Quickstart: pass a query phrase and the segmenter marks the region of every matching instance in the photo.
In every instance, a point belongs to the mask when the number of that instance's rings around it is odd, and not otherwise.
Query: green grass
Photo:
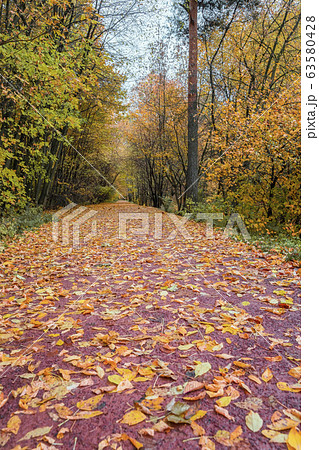
[[[263,236],[252,236],[250,243],[251,244],[265,252],[269,252],[274,250],[283,255],[286,261],[301,261],[301,238],[297,237],[288,236],[284,234],[276,234],[278,235],[270,236],[265,235]]]
[[[7,213],[0,218],[0,236],[1,246],[0,248],[4,248],[7,242],[22,234],[23,232],[31,229],[35,227],[38,227],[47,222],[51,221],[51,215],[43,211],[42,207],[28,206],[23,211]]]

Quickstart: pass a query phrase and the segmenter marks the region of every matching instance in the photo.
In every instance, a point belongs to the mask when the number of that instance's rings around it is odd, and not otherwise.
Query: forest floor
[[[10,244],[0,255],[1,326],[0,331],[0,447],[7,449],[149,449],[244,449],[300,448],[300,271],[297,263],[286,261],[276,252],[266,254],[245,244],[223,236],[221,231],[215,231],[212,239],[206,238],[206,225],[188,221],[184,228],[176,229],[176,223],[185,219],[163,213],[163,227],[160,231],[160,211],[123,202],[87,207],[97,213],[82,226],[79,244],[72,248],[71,222],[64,221],[64,242],[52,233],[52,224],[47,224],[24,235]],[[126,238],[119,236],[119,213],[143,213],[145,222],[150,217],[148,234],[135,234],[143,221],[128,221]],[[92,230],[92,220],[96,221],[96,235],[84,242],[82,238]]]

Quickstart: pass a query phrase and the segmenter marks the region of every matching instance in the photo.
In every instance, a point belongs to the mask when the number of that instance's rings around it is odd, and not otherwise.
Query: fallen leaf
[[[234,417],[229,414],[228,410],[225,409],[216,405],[214,405],[214,408],[216,412],[222,415],[228,419],[233,421],[235,420]]]
[[[277,356],[271,357],[265,357],[263,358],[271,362],[278,362],[282,360],[282,356],[278,355]]]
[[[282,390],[283,391],[288,391],[297,393],[301,391],[301,386],[294,385],[292,386],[289,385],[285,382],[278,382],[277,385],[278,389]]]
[[[123,379],[118,385],[116,389],[116,392],[120,393],[128,389],[132,389],[133,387],[132,383],[128,380],[127,379]]]
[[[260,430],[263,424],[263,420],[262,419],[257,412],[250,411],[245,418],[245,421],[247,426],[251,431],[256,432]]]
[[[126,424],[131,425],[129,426],[134,425],[141,422],[145,420],[147,416],[142,412],[138,410],[133,410],[125,414],[120,422]]]
[[[116,374],[114,375],[112,375],[108,376],[108,379],[110,382],[118,385],[122,380],[123,382],[123,377],[120,376]]]
[[[238,367],[243,368],[251,368],[251,365],[246,363],[244,363],[240,361],[234,361],[233,364]]]
[[[57,435],[58,440],[59,439],[62,439],[66,433],[67,433],[71,430],[68,429],[70,428],[62,427],[59,431]]]
[[[301,377],[301,367],[299,366],[297,367],[295,367],[289,370],[288,374],[295,378],[300,379]]]
[[[105,372],[102,367],[98,366],[96,366],[95,369],[97,374],[100,379],[102,379],[104,377],[105,373]]]
[[[248,397],[242,402],[237,402],[233,404],[237,406],[237,407],[251,411],[251,410],[256,411],[257,411],[263,407],[263,404],[262,399],[261,399],[257,397]]]
[[[227,407],[230,403],[232,399],[232,397],[230,396],[224,396],[226,397],[222,397],[216,401],[216,404],[221,407]]]
[[[290,418],[297,421],[301,421],[301,415],[300,411],[297,410],[293,408],[288,408],[290,409],[285,409],[283,410],[284,414],[288,416]]]
[[[262,384],[261,380],[256,376],[254,375],[248,375],[248,378],[257,383],[258,384]]]
[[[152,428],[144,428],[140,430],[139,429],[138,433],[143,436],[147,436],[154,437],[155,433],[155,430]]]
[[[56,406],[55,404],[55,409],[58,414],[60,418],[65,419],[69,416],[72,415],[73,415],[73,411],[69,408],[62,404],[57,404]]]
[[[288,435],[287,444],[288,450],[301,450],[301,433],[294,427],[292,428],[291,428],[289,433]]]
[[[216,354],[213,356],[223,359],[230,359],[234,358],[234,356],[227,354]]]
[[[74,420],[89,419],[102,414],[104,413],[101,411],[81,411],[76,414],[71,416],[68,416],[67,419],[70,420]]]
[[[280,443],[286,443],[288,436],[287,434],[284,434],[277,431],[271,430],[262,430],[262,434],[269,439],[270,439],[271,442]]]
[[[200,411],[197,411],[194,415],[190,417],[190,420],[193,421],[197,420],[203,417],[207,414],[207,411],[202,410],[198,410]]]
[[[268,368],[263,372],[262,377],[263,381],[268,382],[273,378],[273,375],[270,369]]]
[[[167,421],[178,424],[179,423],[190,423],[190,420],[188,419],[183,418],[185,417],[175,415],[173,414],[169,414],[166,418]]]
[[[90,398],[86,400],[80,401],[76,403],[77,408],[83,410],[87,411],[91,411],[96,408],[96,407],[101,400],[103,398],[104,394],[101,394]]]
[[[242,428],[241,426],[237,426],[234,431],[230,433],[230,439],[232,440],[236,440],[243,432]]]
[[[43,436],[50,432],[52,426],[50,427],[43,427],[37,428],[29,432],[22,438],[18,441],[33,439],[32,438]]]
[[[6,432],[10,432],[16,434],[18,433],[20,427],[21,421],[21,420],[18,415],[13,415],[9,420],[7,424],[7,426],[5,430]]]
[[[268,429],[269,428],[276,431],[280,431],[289,429],[295,427],[299,425],[299,421],[294,420],[289,418],[284,418],[275,422],[270,425],[268,425]]]
[[[169,425],[162,420],[159,421],[159,422],[152,427],[154,431],[161,432],[168,431],[172,429]]]
[[[206,363],[201,363],[196,365],[195,368],[195,376],[197,377],[202,375],[208,372],[211,368],[211,364],[208,362],[204,362]]]
[[[191,427],[195,436],[203,436],[205,433],[205,429],[199,425],[194,421],[191,422]]]
[[[198,390],[203,388],[204,387],[204,383],[196,381],[190,381],[185,384],[183,391],[184,394]]]
[[[201,436],[200,440],[199,441],[199,445],[201,445],[202,449],[203,450],[215,450],[215,446],[214,442],[210,440],[207,436]]]

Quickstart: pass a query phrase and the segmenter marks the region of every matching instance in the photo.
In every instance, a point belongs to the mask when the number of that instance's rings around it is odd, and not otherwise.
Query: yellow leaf
[[[190,417],[190,420],[193,421],[197,420],[203,417],[207,414],[207,411],[202,410],[198,410],[200,411],[197,411],[194,415]]]
[[[238,367],[243,368],[250,368],[251,366],[250,364],[244,363],[240,361],[234,361],[233,364]]]
[[[245,418],[245,421],[247,426],[250,430],[254,432],[258,432],[261,428],[263,424],[263,420],[262,419],[257,412],[250,411]]]
[[[123,382],[123,377],[120,376],[115,374],[116,375],[112,375],[108,376],[108,379],[110,382],[118,385],[122,380]]]
[[[56,404],[58,405],[55,405],[55,409],[57,412],[60,418],[65,419],[73,414],[73,411],[64,405],[60,404]]]
[[[99,367],[101,366],[96,366],[98,367],[95,367],[95,369],[99,378],[102,379],[104,377],[105,373],[103,369],[104,368]]]
[[[7,424],[6,431],[16,434],[18,433],[20,427],[21,421],[21,420],[18,415],[13,415],[9,420]]]
[[[201,376],[202,375],[208,372],[211,368],[211,364],[208,362],[204,362],[206,363],[201,363],[197,365],[196,364],[195,371],[195,377]]]
[[[278,382],[277,385],[278,389],[285,391],[295,392],[299,392],[301,391],[301,387],[297,386],[290,386],[285,382]]]
[[[269,442],[282,443],[286,443],[288,436],[287,434],[280,433],[279,431],[269,430],[262,430],[261,433],[271,441]]]
[[[213,326],[211,325],[207,325],[205,329],[205,334],[208,334],[214,331],[215,330]]]
[[[86,400],[77,402],[77,408],[83,410],[87,411],[91,411],[96,408],[96,407],[101,400],[103,398],[104,394],[101,394],[90,398]]]
[[[146,377],[153,377],[155,374],[153,370],[149,366],[147,367],[140,367],[138,371],[141,376]]]
[[[251,302],[246,301],[242,302],[243,307],[244,306],[247,306],[251,304],[249,303]]]
[[[262,377],[263,381],[267,382],[271,380],[273,377],[273,375],[270,369],[268,368],[263,372]]]
[[[216,404],[221,407],[225,407],[229,405],[232,399],[232,397],[230,396],[226,396],[221,398],[216,401]]]
[[[56,342],[56,345],[60,346],[64,344],[64,341],[60,339]]]
[[[230,338],[226,338],[226,342],[229,344],[231,344],[231,342],[232,342]]]
[[[269,428],[276,431],[281,431],[290,429],[296,427],[298,424],[299,426],[299,421],[294,420],[289,418],[285,418],[278,420],[272,424],[267,426]]]
[[[178,349],[181,350],[188,350],[194,346],[194,344],[186,344],[178,346]]]
[[[297,367],[295,367],[289,370],[288,374],[295,378],[300,379],[301,377],[301,367],[299,366]]]
[[[76,415],[66,417],[70,420],[89,419],[99,415],[103,414],[103,412],[101,411],[81,411],[76,414]]]
[[[146,419],[146,415],[141,412],[142,411],[136,410],[132,410],[124,415],[121,421],[121,423],[127,424],[130,425],[134,425],[143,421]]]
[[[50,427],[45,427],[37,428],[29,432],[22,438],[18,441],[27,440],[37,437],[41,437],[45,435],[51,431],[52,426]]]
[[[293,450],[301,450],[301,433],[294,427],[293,429],[292,427],[288,435],[287,444],[289,450],[289,445]]]

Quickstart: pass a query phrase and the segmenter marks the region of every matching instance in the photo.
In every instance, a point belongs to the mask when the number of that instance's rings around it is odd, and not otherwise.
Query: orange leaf
[[[273,375],[270,369],[268,368],[263,372],[262,377],[263,381],[268,382],[273,378]]]
[[[199,425],[194,421],[191,422],[191,427],[195,436],[201,436],[205,434],[205,429]]]
[[[234,417],[229,414],[228,410],[227,410],[224,408],[220,407],[216,405],[214,405],[215,411],[220,414],[227,418],[228,419],[233,421],[235,420]]]

